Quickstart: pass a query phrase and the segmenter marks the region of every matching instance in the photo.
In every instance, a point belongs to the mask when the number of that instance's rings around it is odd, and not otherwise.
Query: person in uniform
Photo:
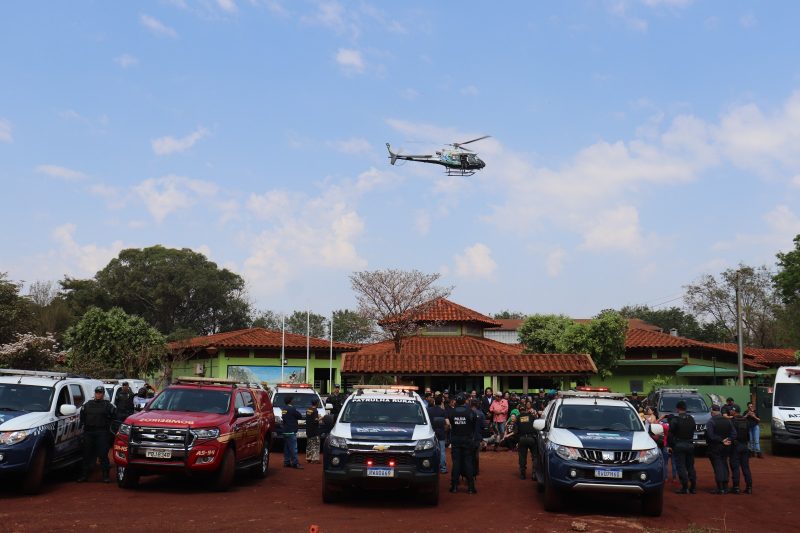
[[[677,471],[681,484],[681,489],[677,490],[676,494],[695,494],[697,481],[694,463],[694,449],[693,438],[696,425],[694,418],[686,412],[686,402],[680,399],[675,406],[678,414],[670,418],[668,434],[668,443],[674,462],[677,466]]]
[[[734,398],[728,397],[725,404],[721,406],[721,410],[720,411],[723,416],[727,418],[733,418],[734,415],[730,411],[735,408],[737,414],[741,414],[742,411],[739,405],[735,403]]]
[[[126,418],[134,413],[134,394],[127,381],[123,381],[121,388],[117,392],[114,402],[116,411],[117,428]]]
[[[473,476],[476,477],[479,475],[479,459],[484,430],[487,426],[486,417],[480,408],[480,400],[476,397],[470,401],[471,408],[476,417],[475,429],[473,435],[474,447]]]
[[[443,399],[441,396],[436,396],[432,405],[427,408],[432,427],[439,442],[440,456],[439,472],[443,474],[447,473],[446,452],[446,425],[445,420],[446,414],[444,408],[442,407]]]
[[[450,429],[451,452],[452,456],[451,493],[457,492],[459,479],[463,473],[468,485],[468,493],[473,494],[477,493],[475,486],[473,467],[474,459],[474,436],[476,421],[476,417],[472,410],[465,405],[466,398],[460,394],[456,400],[456,407],[448,414],[447,423]]]
[[[112,403],[105,399],[106,389],[102,386],[96,386],[94,393],[94,398],[84,403],[80,413],[80,426],[84,428],[83,441],[83,461],[81,474],[76,481],[81,482],[86,481],[90,471],[98,458],[101,466],[103,482],[110,483],[109,475],[110,467],[108,456],[110,444],[110,431],[115,409]]]
[[[726,494],[728,490],[729,473],[728,460],[737,437],[736,430],[733,425],[730,418],[721,415],[720,405],[713,404],[711,410],[711,417],[706,426],[706,438],[709,456],[714,472],[717,489],[710,491],[714,494]]]
[[[536,463],[536,455],[537,446],[536,433],[533,427],[533,423],[536,418],[532,408],[526,408],[519,416],[517,426],[517,430],[519,438],[518,447],[518,459],[520,479],[526,479],[527,463],[527,458],[530,452],[532,469],[532,479],[535,479],[534,471]]]
[[[319,463],[320,443],[320,419],[318,410],[319,400],[315,398],[311,400],[310,406],[306,411],[305,415],[306,423],[306,434],[307,438],[306,451],[306,459],[308,463]]]
[[[297,441],[298,421],[304,417],[292,404],[293,400],[293,396],[286,396],[284,402],[286,403],[282,409],[282,434],[284,442],[284,467],[289,467],[302,470],[302,466],[299,464],[297,450]]]
[[[332,405],[332,414],[335,420],[338,416],[341,409],[345,399],[343,394],[341,392],[339,384],[334,385],[333,393],[328,397],[327,402]]]
[[[732,406],[729,412],[734,416],[731,420],[736,432],[736,438],[732,446],[730,458],[730,465],[732,481],[732,487],[731,492],[734,494],[740,494],[740,469],[746,482],[745,494],[752,494],[752,476],[749,464],[750,452],[750,441],[749,422],[747,417],[740,414],[737,408],[739,406]]]

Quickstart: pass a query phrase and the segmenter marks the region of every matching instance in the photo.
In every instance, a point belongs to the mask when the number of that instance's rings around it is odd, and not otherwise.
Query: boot
[[[521,480],[525,480],[526,478],[526,469],[524,468],[520,468],[520,478]]]
[[[110,483],[111,481],[109,475],[109,470],[103,470],[102,475],[102,479],[103,483]]]
[[[76,482],[81,483],[87,481],[87,477],[85,474],[81,474],[76,480]]]
[[[690,481],[689,492],[691,494],[696,494],[696,481]]]
[[[470,487],[467,492],[469,493],[467,494],[477,494],[477,491],[474,485]]]
[[[677,494],[688,494],[689,492],[687,485],[683,484],[680,490],[673,491]]]
[[[750,495],[753,493],[752,490],[752,486],[748,485],[745,489],[744,493]]]
[[[457,485],[455,484],[451,484],[450,489],[449,487],[449,492],[452,493],[456,493],[457,491]]]
[[[757,458],[762,459],[764,458],[762,453],[763,452],[760,451],[756,452],[756,454]]]
[[[739,494],[740,492],[740,490],[738,486],[733,486],[730,491],[730,493],[735,494]]]

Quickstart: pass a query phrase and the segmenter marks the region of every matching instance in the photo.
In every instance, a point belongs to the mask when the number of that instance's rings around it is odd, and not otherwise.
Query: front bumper
[[[324,482],[341,486],[349,486],[365,488],[396,488],[426,486],[439,482],[439,448],[406,454],[383,452],[370,452],[346,450],[326,446],[324,452]],[[372,477],[368,475],[369,462],[374,467],[392,470],[392,477]],[[395,467],[389,467],[390,461],[394,461]]]
[[[785,430],[777,429],[773,427],[772,430],[772,437],[776,443],[783,445],[787,445],[800,446],[800,434],[793,432]]]
[[[36,447],[36,439],[30,437],[16,444],[0,446],[0,475],[22,472],[26,471],[33,455],[33,452]]]
[[[621,465],[609,464],[596,464],[583,461],[564,460],[551,451],[548,455],[548,481],[559,489],[575,491],[604,492],[638,494],[654,492],[662,490],[664,483],[664,463],[661,457],[649,464],[634,463]],[[598,469],[609,470],[618,470],[622,472],[622,478],[598,478],[595,473]]]
[[[183,472],[188,474],[195,473],[210,473],[217,470],[225,448],[215,440],[198,443],[187,449],[170,449],[170,458],[159,458],[147,457],[147,450],[163,451],[164,449],[152,446],[132,445],[129,440],[118,436],[115,440],[112,451],[113,459],[116,465],[135,469],[141,473],[166,473]]]

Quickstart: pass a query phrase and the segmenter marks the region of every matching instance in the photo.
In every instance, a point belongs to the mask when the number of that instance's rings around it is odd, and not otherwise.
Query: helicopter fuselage
[[[402,160],[426,163],[437,164],[445,167],[448,175],[457,175],[468,176],[485,167],[485,162],[474,154],[459,150],[447,150],[437,151],[435,155],[407,155],[397,154],[391,151],[390,144],[386,143],[389,150],[391,164],[395,164],[396,160]]]

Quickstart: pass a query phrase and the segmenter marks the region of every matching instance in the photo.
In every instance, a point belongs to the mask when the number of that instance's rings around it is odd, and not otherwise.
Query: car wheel
[[[36,494],[40,491],[45,470],[47,455],[46,450],[42,448],[38,449],[31,462],[29,467],[24,476],[22,483],[22,489],[25,494]]]
[[[128,467],[116,466],[116,474],[118,487],[125,489],[134,489],[138,486],[140,477],[138,472],[134,469]]]
[[[657,490],[659,491],[644,494],[642,497],[642,510],[645,515],[656,517],[661,516],[663,508],[663,490]]]
[[[322,499],[324,503],[333,503],[338,502],[341,498],[341,491],[333,486],[332,484],[323,479],[322,488]]]
[[[220,466],[214,477],[211,487],[213,491],[223,492],[228,490],[233,481],[235,473],[235,454],[231,448],[227,448],[224,453]]]
[[[263,478],[267,477],[269,471],[270,451],[270,447],[271,443],[266,439],[263,445],[259,463],[254,467],[253,471],[257,478]]]
[[[562,510],[564,506],[564,500],[562,491],[555,487],[550,483],[544,482],[544,507],[547,512],[558,512]]]
[[[426,505],[435,506],[439,504],[439,499],[440,485],[438,479],[428,487],[420,489],[419,498],[422,503]]]

